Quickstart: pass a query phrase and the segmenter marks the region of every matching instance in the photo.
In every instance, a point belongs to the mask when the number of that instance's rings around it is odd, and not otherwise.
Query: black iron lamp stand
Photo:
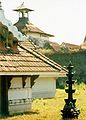
[[[65,89],[65,91],[68,95],[68,99],[65,99],[65,104],[63,110],[61,110],[62,114],[62,117],[65,118],[78,118],[79,114],[80,114],[80,110],[77,109],[75,104],[76,100],[77,99],[73,99],[73,93],[76,91],[72,88],[72,84],[73,85],[75,81],[73,80],[72,79],[72,78],[74,74],[72,71],[73,67],[71,63],[70,61],[70,63],[67,67],[68,73],[66,74],[68,78],[69,79],[65,82],[68,84],[68,89]]]

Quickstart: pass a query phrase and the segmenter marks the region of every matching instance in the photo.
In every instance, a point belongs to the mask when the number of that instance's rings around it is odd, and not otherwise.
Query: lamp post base
[[[70,104],[65,104],[64,108],[63,109],[62,111],[61,109],[62,115],[62,117],[65,118],[78,118],[79,114],[80,114],[80,110],[77,109],[75,105],[71,102],[68,103]]]

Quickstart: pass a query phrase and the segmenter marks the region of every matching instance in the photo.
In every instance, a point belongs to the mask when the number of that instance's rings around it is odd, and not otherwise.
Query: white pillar
[[[27,99],[30,98],[28,99],[32,100],[32,93],[31,82],[31,78],[29,77],[28,76],[26,82],[27,94]]]

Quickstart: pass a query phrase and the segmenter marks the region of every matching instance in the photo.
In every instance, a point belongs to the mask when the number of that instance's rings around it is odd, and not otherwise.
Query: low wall
[[[9,100],[9,115],[17,114],[20,113],[29,112],[31,110],[32,100],[30,99],[20,99],[18,100]]]

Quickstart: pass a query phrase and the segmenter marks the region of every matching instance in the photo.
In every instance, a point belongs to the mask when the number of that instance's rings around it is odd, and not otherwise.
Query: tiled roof
[[[33,25],[33,24],[29,22],[30,23],[26,24],[26,30],[27,28],[30,32],[34,32],[43,33],[45,33],[37,27]]]
[[[54,51],[60,51],[61,49],[59,44],[55,42],[50,42],[50,44]]]
[[[58,72],[62,71],[60,72],[65,72],[65,69],[61,69],[63,68],[58,64],[50,60],[50,59],[39,53],[38,53],[35,51],[31,49],[28,49],[24,47],[19,45],[18,49],[19,49],[20,52],[17,54],[0,54],[0,72]]]
[[[47,33],[46,33],[37,27],[35,26],[31,23],[26,20],[26,18],[20,18],[18,22],[14,24],[18,29],[20,31],[23,33],[30,32],[34,33],[38,33],[46,35],[50,37],[54,37],[55,36]],[[26,21],[26,25],[25,23]]]
[[[33,25],[33,24],[29,22],[30,23],[26,24],[26,26],[23,30],[23,31],[27,31],[31,32],[44,34],[50,36],[50,37],[54,37],[55,36],[47,33],[46,33],[37,27]]]
[[[19,44],[20,44],[28,48],[35,49],[36,47],[34,43],[29,39],[29,40],[20,41]]]
[[[72,44],[63,42],[61,45],[68,48],[75,48],[79,49],[81,47],[78,45]]]

